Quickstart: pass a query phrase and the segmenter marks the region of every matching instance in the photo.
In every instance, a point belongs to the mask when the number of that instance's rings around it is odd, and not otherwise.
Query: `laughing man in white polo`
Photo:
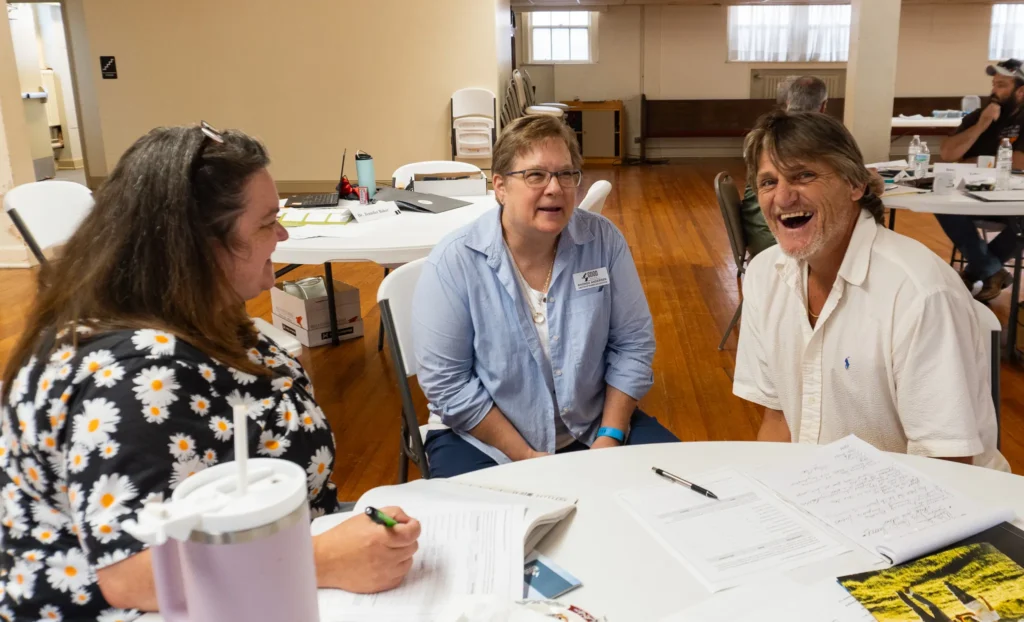
[[[758,255],[749,265],[743,287],[743,319],[734,378],[734,394],[766,408],[758,440],[825,444],[852,434],[882,450],[940,458],[1008,471],[1010,466],[996,448],[997,430],[985,345],[989,338],[975,314],[972,300],[955,271],[920,243],[881,227],[882,202],[867,189],[869,177],[857,144],[841,123],[823,114],[776,112],[764,116],[746,139],[744,154],[750,182],[779,245]]]

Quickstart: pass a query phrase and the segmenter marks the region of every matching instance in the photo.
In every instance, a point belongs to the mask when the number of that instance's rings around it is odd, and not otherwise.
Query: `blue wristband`
[[[610,427],[600,427],[597,433],[597,437],[609,437],[614,439],[620,443],[624,443],[626,437],[625,436],[624,432],[618,429]]]

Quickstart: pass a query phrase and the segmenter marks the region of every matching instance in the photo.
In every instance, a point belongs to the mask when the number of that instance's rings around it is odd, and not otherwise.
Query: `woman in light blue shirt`
[[[673,434],[635,407],[654,382],[651,367],[655,346],[651,314],[630,252],[622,234],[604,217],[574,209],[582,160],[574,134],[560,119],[528,115],[505,127],[496,145],[492,164],[495,194],[499,207],[445,238],[427,258],[415,295],[414,337],[419,379],[433,416],[451,429],[428,432],[426,448],[432,475],[448,477],[494,465],[559,452],[678,440]]]

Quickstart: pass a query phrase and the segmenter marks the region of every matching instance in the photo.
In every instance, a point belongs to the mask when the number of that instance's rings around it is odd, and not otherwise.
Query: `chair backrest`
[[[991,388],[996,416],[997,430],[997,449],[1000,444],[998,440],[1000,436],[999,433],[1001,413],[1001,386],[1000,373],[1001,355],[1000,350],[1002,326],[1000,321],[993,311],[986,305],[973,299],[974,310],[980,326],[985,335],[984,340],[987,344],[986,350],[989,360],[989,370],[991,377]]]
[[[517,118],[523,116],[523,110],[518,100],[513,81],[510,80],[506,89],[501,112],[501,124],[503,128]]]
[[[536,105],[536,92],[530,76],[528,72],[524,70],[517,70],[520,74],[523,82],[523,86],[529,103],[529,105]]]
[[[417,368],[413,346],[412,323],[413,308],[412,303],[416,286],[426,260],[422,258],[398,267],[384,279],[378,289],[377,298],[378,304],[387,303],[388,312],[384,318],[385,330],[394,336],[394,342],[389,341],[389,345],[397,345],[398,353],[392,350],[393,358],[397,354],[404,367],[404,372],[407,377],[416,376]]]
[[[599,214],[603,211],[604,204],[612,188],[612,184],[605,180],[599,180],[592,184],[583,200],[580,204],[578,209],[589,211],[593,213]]]
[[[465,88],[455,92],[452,97],[452,116],[456,119],[468,116],[479,116],[493,119],[495,114],[495,96],[490,90],[479,88]]]
[[[479,167],[471,163],[455,161],[426,161],[403,165],[395,170],[392,176],[393,187],[407,187],[416,174],[423,174],[449,172],[483,172]]]
[[[533,101],[532,94],[526,88],[524,79],[520,71],[518,70],[513,70],[512,77],[512,81],[514,85],[516,94],[520,109],[524,110],[529,107],[535,105]]]
[[[714,182],[716,195],[725,225],[738,272],[743,270],[746,256],[746,242],[741,220],[741,198],[733,180],[727,172],[721,172],[716,177]]]
[[[13,189],[4,196],[4,208],[42,264],[46,260],[41,255],[41,251],[64,243],[71,237],[94,203],[91,191],[86,186],[73,182],[53,180],[23,184]]]

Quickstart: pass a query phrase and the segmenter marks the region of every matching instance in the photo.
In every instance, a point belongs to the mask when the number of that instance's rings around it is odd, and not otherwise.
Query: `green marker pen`
[[[368,506],[365,510],[365,514],[374,522],[387,528],[392,528],[398,525],[399,523],[389,516],[376,508]]]

